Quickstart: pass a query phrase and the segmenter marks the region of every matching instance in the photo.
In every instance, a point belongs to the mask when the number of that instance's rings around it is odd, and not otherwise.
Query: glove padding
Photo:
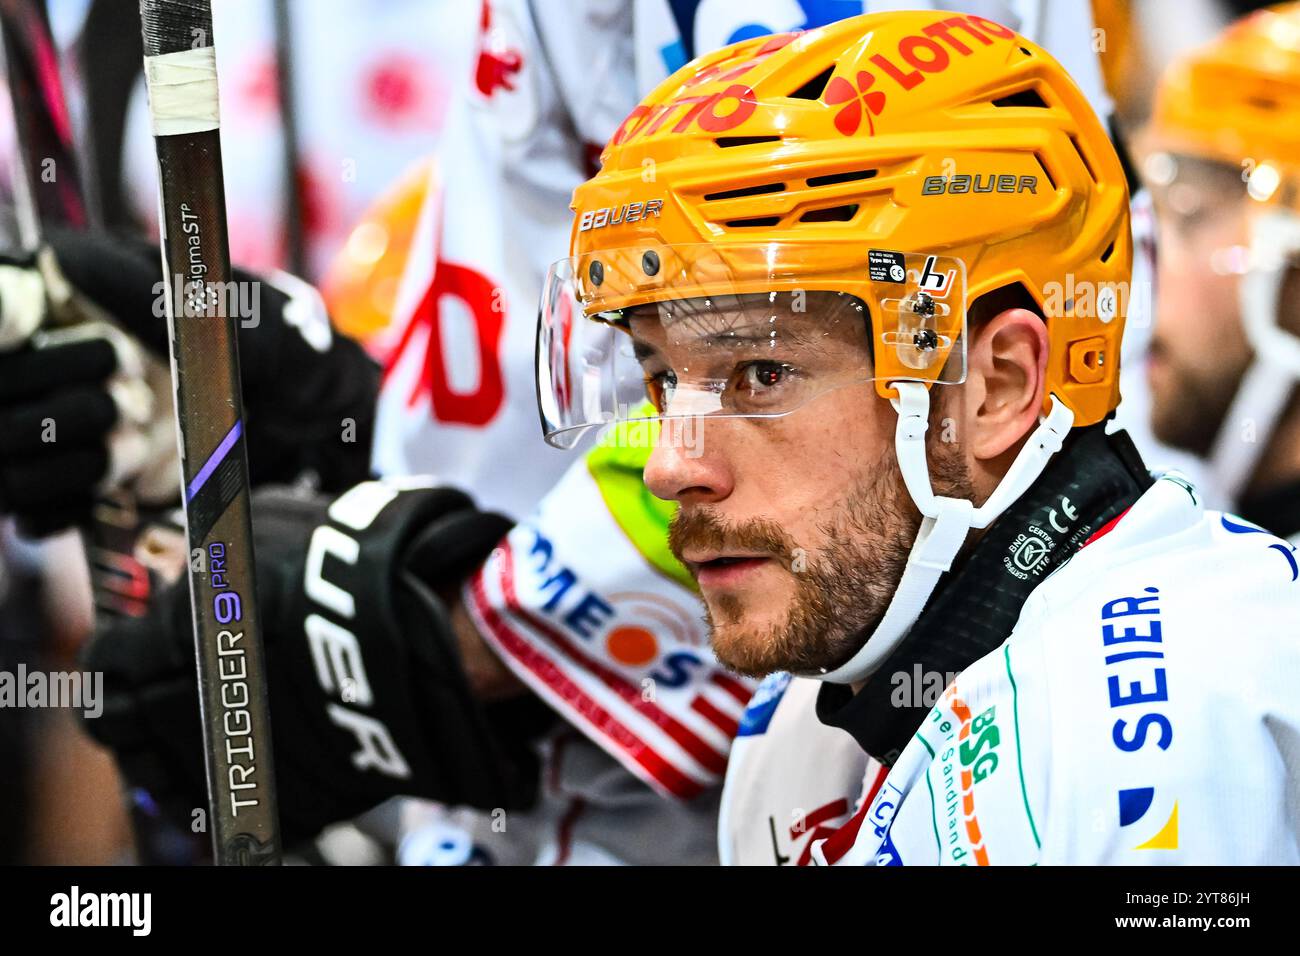
[[[105,386],[117,366],[111,345],[103,339],[91,339],[46,349],[25,348],[15,353],[0,354],[0,511],[18,515],[22,533],[39,537],[68,526],[90,511],[94,489],[108,471],[107,436],[118,420],[117,409]]]
[[[450,591],[483,560],[512,524],[502,517],[478,512],[468,497],[451,489],[397,488],[367,481],[335,501],[276,488],[254,494],[253,519],[259,610],[263,622],[276,777],[284,841],[291,844],[398,794],[487,809],[528,807],[536,798],[539,763],[530,742],[553,722],[554,714],[532,696],[486,705],[476,701],[466,683],[448,613],[434,589]],[[85,667],[104,672],[103,715],[86,723],[91,736],[114,749],[127,781],[147,789],[164,814],[187,826],[195,809],[206,805],[200,722],[187,583],[161,589],[148,618],[116,620],[91,643]]]
[[[140,503],[157,504],[174,498],[178,469],[167,368],[112,322],[106,313],[66,284],[50,250],[18,260],[0,258],[0,510],[17,516],[21,532],[37,537],[85,520],[97,489],[128,486]],[[48,311],[73,324],[54,328],[42,327]]]

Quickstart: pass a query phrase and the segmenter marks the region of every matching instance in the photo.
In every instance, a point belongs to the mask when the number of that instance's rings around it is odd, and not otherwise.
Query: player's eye
[[[744,390],[757,394],[777,388],[794,373],[794,369],[786,364],[767,361],[750,362],[742,368],[740,386]]]
[[[732,379],[730,404],[738,411],[754,411],[771,412],[792,400],[797,393],[796,382],[800,375],[793,366],[781,362],[761,360],[745,363],[737,368]]]
[[[671,400],[677,384],[676,374],[671,369],[658,372],[647,372],[644,377],[647,396],[658,413],[663,413]]]

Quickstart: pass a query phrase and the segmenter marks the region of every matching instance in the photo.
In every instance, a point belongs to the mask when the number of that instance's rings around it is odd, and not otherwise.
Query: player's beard
[[[1151,351],[1164,361],[1165,384],[1159,389],[1152,388],[1151,417],[1152,432],[1159,442],[1204,458],[1209,454],[1227,418],[1229,410],[1244,375],[1245,368],[1218,368],[1212,375],[1202,375],[1180,363],[1176,354],[1158,339],[1152,343]]]
[[[759,677],[778,671],[813,673],[834,669],[852,658],[879,624],[898,585],[922,518],[909,497],[897,466],[877,470],[875,476],[860,483],[818,527],[824,543],[815,549],[803,548],[773,520],[758,517],[741,523],[726,522],[706,507],[681,508],[670,526],[670,548],[680,558],[686,549],[764,553],[781,561],[794,581],[796,590],[784,619],[772,625],[746,625],[744,600],[729,594],[720,594],[705,612],[711,644],[719,661],[738,674]],[[963,457],[950,445],[947,450],[931,453],[932,486],[937,494],[969,498],[974,490]],[[800,571],[791,556],[802,556],[806,565]]]

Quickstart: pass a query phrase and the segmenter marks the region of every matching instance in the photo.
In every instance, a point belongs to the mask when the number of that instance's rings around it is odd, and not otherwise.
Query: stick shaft
[[[141,0],[141,13],[155,130],[180,130],[156,135],[161,194],[164,273],[182,463],[182,478],[190,553],[190,580],[215,860],[219,865],[278,863],[279,848],[264,663],[255,597],[248,474],[244,438],[234,301],[245,293],[231,283],[219,135],[215,121],[215,70],[184,59],[180,76],[189,84],[211,73],[210,104],[200,87],[191,111],[185,99],[168,99],[168,56],[212,45],[208,4],[182,0]],[[171,125],[160,127],[159,116],[165,111]]]
[[[71,120],[61,82],[57,50],[52,37],[44,4],[41,0],[0,0],[0,19],[7,80],[9,85],[18,150],[15,158],[19,166],[15,187],[28,193],[19,204],[20,239],[29,250],[41,245],[45,224],[86,229],[89,219],[73,141]]]

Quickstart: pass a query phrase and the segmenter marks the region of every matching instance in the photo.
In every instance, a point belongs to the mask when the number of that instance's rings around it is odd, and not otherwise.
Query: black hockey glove
[[[15,515],[24,534],[38,537],[86,520],[97,488],[126,487],[144,504],[159,504],[173,499],[178,474],[167,369],[95,304],[68,287],[51,258],[40,270],[34,258],[0,259],[0,513]],[[75,326],[48,328],[48,314],[56,309]]]
[[[126,486],[145,504],[163,504],[175,498],[178,478],[159,257],[156,246],[95,233],[52,232],[48,238],[57,266],[40,268],[31,257],[0,258],[0,512],[17,515],[24,530],[39,535],[84,522],[96,490]],[[290,482],[309,472],[325,490],[341,490],[367,475],[379,371],[357,343],[332,333],[322,303],[311,287],[286,275],[270,279],[236,269],[227,306],[237,315],[252,482]],[[51,328],[50,313],[79,320],[72,328]]]
[[[336,500],[267,488],[254,495],[254,540],[267,663],[276,778],[285,843],[292,843],[396,795],[424,796],[451,805],[512,809],[529,806],[535,797],[539,768],[530,741],[553,721],[553,713],[531,695],[484,706],[469,691],[445,606],[434,591],[451,589],[476,567],[511,526],[503,517],[479,512],[465,495],[451,489],[407,488],[367,481]],[[114,749],[127,781],[148,791],[167,816],[187,824],[196,808],[205,806],[202,746],[187,587],[184,583],[160,590],[150,618],[116,621],[96,637],[86,655],[86,669],[104,672],[104,713],[85,722],[92,736]]]

